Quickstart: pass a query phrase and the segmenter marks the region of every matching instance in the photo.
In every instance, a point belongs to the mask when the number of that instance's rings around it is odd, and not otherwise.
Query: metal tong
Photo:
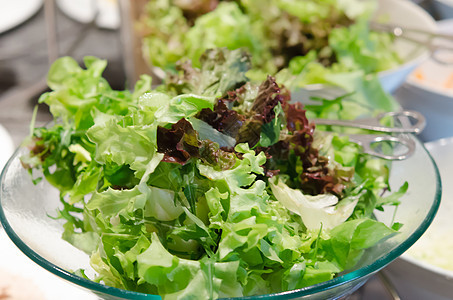
[[[399,134],[398,136],[390,135],[360,134],[348,134],[350,141],[360,145],[365,153],[388,160],[403,160],[411,156],[415,150],[416,145],[414,141],[407,133],[419,134],[426,125],[426,121],[423,115],[415,111],[400,111],[398,112],[387,112],[379,114],[376,118],[365,118],[352,121],[344,120],[314,119],[314,123],[318,125],[324,125],[348,127],[358,128],[373,131],[387,133],[395,133]],[[376,145],[384,142],[388,142],[400,144],[405,147],[406,151],[402,153],[393,155],[382,153],[377,151]],[[400,123],[401,127],[391,127],[383,126],[379,121],[392,116],[396,122]]]
[[[390,33],[397,38],[401,38],[413,43],[427,47],[430,52],[433,59],[439,63],[448,65],[453,63],[452,55],[443,55],[444,51],[453,52],[453,35],[432,32],[425,30],[414,28],[404,27],[399,25],[374,22],[370,22],[370,28],[377,31],[382,31]]]

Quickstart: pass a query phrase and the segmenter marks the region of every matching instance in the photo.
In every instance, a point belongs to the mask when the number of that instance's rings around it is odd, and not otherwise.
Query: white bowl
[[[69,17],[81,23],[90,23],[96,17],[96,25],[101,28],[114,30],[120,28],[120,13],[118,4],[116,0],[98,0],[94,1],[88,0],[57,0],[56,3],[60,10]]]
[[[434,8],[436,13],[438,14],[441,19],[444,19],[453,18],[453,0],[434,0],[433,3]]]
[[[425,116],[427,120],[427,126],[420,136],[423,141],[431,141],[446,137],[453,136],[453,82],[449,83],[449,81],[453,81],[453,64],[447,65],[442,65],[431,58],[420,65],[413,73],[409,75],[407,80],[396,94],[398,100],[404,109],[415,110],[422,112]],[[453,34],[453,19],[438,22],[439,32]],[[453,62],[453,51],[442,53],[449,56]],[[450,83],[451,87],[448,87]]]
[[[432,224],[424,234],[409,250],[393,263],[386,268],[391,278],[399,289],[402,299],[451,299],[453,292],[453,256],[450,254],[453,247],[453,218],[450,217],[453,213],[453,187],[451,183],[453,180],[453,137],[430,142],[425,144],[426,148],[430,152],[437,164],[440,172],[443,190],[441,204],[437,214]]]
[[[379,0],[378,8],[374,18],[376,20],[384,19],[388,24],[393,24],[407,28],[420,29],[429,32],[437,32],[437,25],[434,19],[426,11],[416,4],[408,0]],[[404,60],[403,64],[395,68],[378,73],[379,77],[384,90],[392,94],[405,80],[408,75],[420,64],[429,58],[430,54],[427,48],[401,38],[397,38],[394,45],[398,55]],[[422,42],[422,46],[427,41],[427,37],[419,34],[411,33],[410,37]]]

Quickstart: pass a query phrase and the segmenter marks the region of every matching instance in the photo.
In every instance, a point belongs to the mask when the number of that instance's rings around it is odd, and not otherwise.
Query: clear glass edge
[[[235,299],[261,299],[290,298],[306,296],[311,294],[318,293],[373,274],[379,271],[401,255],[413,245],[422,235],[427,229],[432,222],[440,206],[441,194],[442,189],[440,175],[438,168],[433,158],[422,142],[414,136],[413,137],[417,142],[417,146],[421,146],[430,159],[436,176],[436,191],[434,201],[426,217],[414,233],[409,236],[407,240],[385,255],[371,264],[328,281],[300,289],[271,294],[234,298]],[[80,277],[65,270],[51,263],[39,255],[26,245],[17,235],[11,227],[7,220],[1,204],[1,196],[0,198],[0,222],[11,240],[23,253],[36,263],[48,271],[72,283],[99,293],[102,293],[116,297],[125,297],[129,299],[161,299],[159,295],[145,294],[111,287]],[[3,169],[0,176],[0,192],[3,186],[4,177],[12,162],[16,158],[21,148],[19,147],[15,151],[6,164]]]

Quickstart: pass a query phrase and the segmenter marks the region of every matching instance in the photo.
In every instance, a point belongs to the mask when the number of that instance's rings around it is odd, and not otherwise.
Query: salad
[[[241,50],[207,50],[200,58],[198,69],[188,63],[178,64],[177,71],[161,85],[152,90],[150,77],[142,76],[132,92],[112,90],[102,75],[106,61],[86,56],[84,70],[70,57],[59,58],[50,69],[47,82],[52,91],[42,95],[39,102],[48,104],[56,120],[51,126],[34,128],[26,144],[31,151],[20,159],[36,181],[44,178],[60,190],[62,206],[56,217],[65,220],[63,238],[90,255],[90,264],[97,274],[92,280],[122,289],[160,295],[165,299],[207,299],[265,294],[301,288],[332,279],[339,273],[353,267],[369,247],[396,233],[401,224],[394,223],[391,228],[372,218],[373,210],[396,204],[407,188],[407,183],[390,195],[382,196],[388,189],[389,164],[362,153],[357,145],[349,142],[347,137],[320,130],[307,118],[308,111],[298,102],[290,102],[290,92],[270,75],[259,85],[251,83],[245,75],[251,65],[251,58]],[[310,111],[311,115],[320,115],[339,103],[331,100]],[[88,278],[83,270],[75,270],[77,274]]]
[[[330,83],[329,76],[333,74],[361,71],[361,75],[387,70],[399,65],[402,61],[392,47],[393,40],[390,34],[370,30],[369,23],[378,1],[344,0],[306,0],[302,1],[280,0],[236,0],[232,1],[212,0],[149,0],[144,13],[137,27],[142,37],[143,54],[152,66],[166,70],[175,68],[176,62],[182,59],[189,59],[199,68],[199,58],[206,49],[220,47],[231,49],[245,48],[252,56],[252,67],[248,74],[249,78],[261,81],[265,79],[265,74],[280,74],[281,78],[297,77],[291,81],[298,87],[315,83]],[[297,76],[303,72],[304,76]]]

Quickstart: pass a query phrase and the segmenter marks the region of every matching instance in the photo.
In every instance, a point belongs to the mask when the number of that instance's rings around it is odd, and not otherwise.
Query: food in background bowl
[[[440,47],[444,46],[449,48],[444,50],[440,48],[434,53],[432,58],[423,63],[414,70],[407,79],[406,84],[412,88],[419,89],[424,89],[430,92],[435,96],[439,95],[443,95],[447,97],[453,98],[453,53],[450,41],[439,38],[435,43]],[[445,20],[437,22],[438,26],[438,33],[441,34],[450,35],[453,41],[453,19],[451,20]]]
[[[272,1],[189,1],[151,0],[147,7],[147,14],[142,18],[140,27],[143,35],[143,53],[155,72],[163,78],[163,71],[174,68],[176,60],[189,59],[196,62],[203,51],[209,48],[226,47],[233,49],[243,47],[253,55],[253,67],[248,75],[253,79],[263,80],[263,74],[275,74],[280,71],[279,79],[289,86],[300,87],[317,83],[351,86],[351,82],[362,80],[363,74],[378,73],[385,90],[391,92],[395,90],[415,66],[428,57],[428,51],[423,46],[398,39],[395,43],[389,33],[370,30],[369,25],[370,20],[414,27],[428,31],[435,32],[435,22],[424,10],[409,1],[402,0],[398,1],[387,0],[371,1],[304,1],[294,2],[282,0]],[[347,85],[338,82],[337,75],[345,74],[354,75]],[[420,39],[422,45],[426,42],[426,37]]]
[[[300,104],[289,102],[289,93],[270,76],[259,86],[249,83],[244,75],[249,65],[248,58],[240,51],[228,52],[222,49],[209,51],[202,57],[200,70],[184,64],[180,73],[155,90],[150,90],[150,78],[144,76],[133,91],[112,91],[101,75],[106,62],[91,57],[86,59],[87,70],[83,70],[71,58],[61,58],[51,68],[48,79],[52,91],[40,98],[60,120],[48,127],[35,129],[27,148],[21,148],[10,162],[2,176],[0,218],[9,236],[31,258],[53,273],[100,294],[128,298],[155,298],[157,293],[169,298],[199,297],[204,298],[230,297],[269,294],[263,297],[295,297],[312,295],[325,299],[341,297],[354,291],[374,273],[405,251],[426,229],[436,211],[439,202],[436,168],[416,139],[409,136],[418,147],[410,160],[395,163],[389,176],[389,163],[366,155],[346,137],[314,129]],[[433,181],[413,176],[421,171]],[[49,183],[58,188],[61,194],[50,188]],[[311,112],[323,110],[322,103]],[[393,193],[381,194],[391,188]]]
[[[453,120],[452,116],[453,108],[453,64],[447,62],[453,62],[453,51],[449,50],[441,50],[436,54],[437,60],[433,58],[426,61],[416,68],[410,75],[396,94],[397,99],[404,109],[415,110],[423,112],[427,120],[427,126],[420,136],[422,140],[426,142],[448,137],[453,136]],[[445,34],[449,34],[453,36],[453,20],[438,21],[439,32]],[[435,43],[451,47],[451,42],[439,40]]]
[[[453,98],[453,68],[450,66],[443,63],[440,63],[434,60],[429,60],[420,66],[412,73],[408,79],[408,84],[417,86],[435,93],[443,95],[447,97]],[[447,60],[453,61],[453,52],[449,53],[444,53],[443,57]]]

